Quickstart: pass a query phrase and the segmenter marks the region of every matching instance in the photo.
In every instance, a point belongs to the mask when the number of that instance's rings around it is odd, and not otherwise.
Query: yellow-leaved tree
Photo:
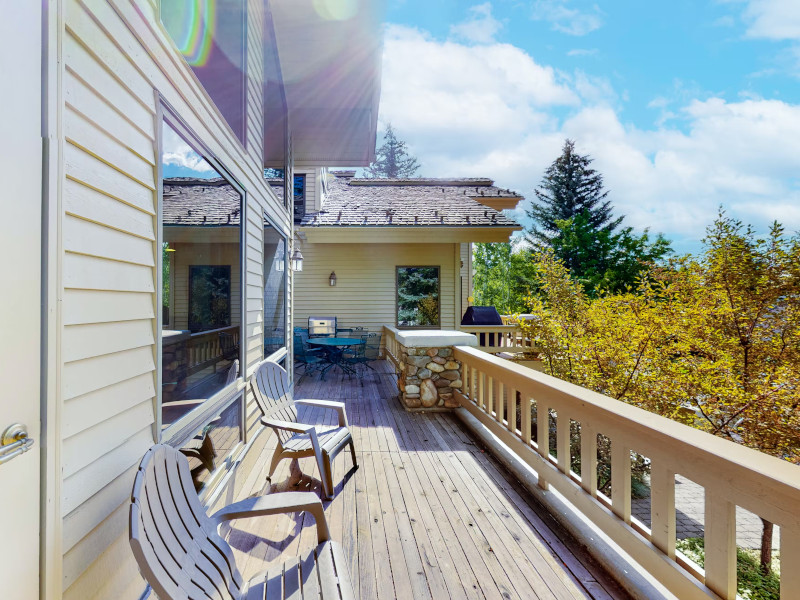
[[[547,373],[800,465],[800,237],[786,237],[782,227],[775,223],[767,236],[758,237],[753,230],[721,212],[704,239],[705,251],[701,256],[674,259],[667,266],[651,267],[633,290],[588,298],[566,269],[550,252],[536,256],[539,295],[528,298],[533,319],[519,320],[521,327],[537,342]],[[772,524],[764,521],[761,552],[762,571],[771,569]]]

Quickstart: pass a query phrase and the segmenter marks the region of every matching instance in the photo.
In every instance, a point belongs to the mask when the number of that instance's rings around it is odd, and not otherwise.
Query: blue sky
[[[800,230],[800,0],[672,0],[668,2],[551,0],[469,2],[453,0],[387,0],[381,122],[390,121],[423,165],[422,176],[487,176],[530,197],[546,166],[557,156],[565,137],[574,138],[580,151],[591,154],[606,180],[615,207],[636,228],[650,227],[672,238],[678,251],[696,251],[704,230],[722,204],[733,215],[763,230],[776,217],[791,231]]]

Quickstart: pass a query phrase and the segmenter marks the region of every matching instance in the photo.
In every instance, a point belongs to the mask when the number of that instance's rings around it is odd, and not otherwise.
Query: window
[[[161,184],[162,300],[162,326],[160,334],[161,408],[162,431],[171,428],[169,439],[176,433],[200,454],[202,444],[210,444],[219,461],[225,458],[219,441],[203,441],[211,429],[227,427],[239,409],[226,413],[231,404],[241,405],[241,400],[221,394],[237,377],[234,360],[242,364],[242,213],[244,205],[243,192],[205,152],[180,120],[167,113],[162,126]],[[213,462],[198,454],[195,458],[207,467]]]
[[[305,201],[306,179],[306,174],[299,174],[294,176],[293,185],[294,217],[295,223],[299,223],[305,215]]]
[[[246,20],[247,12],[245,0],[217,0],[209,1],[187,0],[160,0],[160,16],[162,23],[178,49],[243,145],[246,140],[246,46],[247,35]]]
[[[397,325],[401,327],[440,327],[440,310],[439,293],[440,285],[439,278],[440,268],[435,266],[417,266],[413,267],[397,267]]]
[[[288,263],[287,258],[287,238],[265,218],[264,223],[264,356],[268,357],[286,346],[286,299]]]

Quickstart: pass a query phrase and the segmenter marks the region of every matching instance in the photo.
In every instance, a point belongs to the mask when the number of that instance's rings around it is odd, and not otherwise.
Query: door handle
[[[27,428],[24,424],[15,423],[5,429],[0,438],[0,465],[1,465],[30,450],[34,443],[34,439],[28,436]]]

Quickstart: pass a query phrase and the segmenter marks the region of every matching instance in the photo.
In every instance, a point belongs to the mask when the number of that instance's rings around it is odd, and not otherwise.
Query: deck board
[[[610,578],[487,452],[483,450],[453,415],[442,413],[408,413],[396,400],[396,381],[387,363],[377,363],[377,373],[369,372],[362,382],[331,371],[323,382],[316,375],[302,377],[296,382],[295,397],[345,401],[360,468],[353,470],[349,452],[343,452],[334,462],[334,499],[324,505],[333,537],[341,542],[348,560],[356,596],[365,599],[415,598],[428,599],[540,598],[618,600],[629,598]],[[312,516],[295,514],[235,522],[228,536],[246,579],[315,545],[316,537]],[[256,477],[251,477],[248,495],[298,490],[320,492],[320,483],[313,458],[281,462],[270,483],[264,479],[275,442],[269,442]],[[301,406],[300,415],[304,422],[334,424],[333,412]]]

